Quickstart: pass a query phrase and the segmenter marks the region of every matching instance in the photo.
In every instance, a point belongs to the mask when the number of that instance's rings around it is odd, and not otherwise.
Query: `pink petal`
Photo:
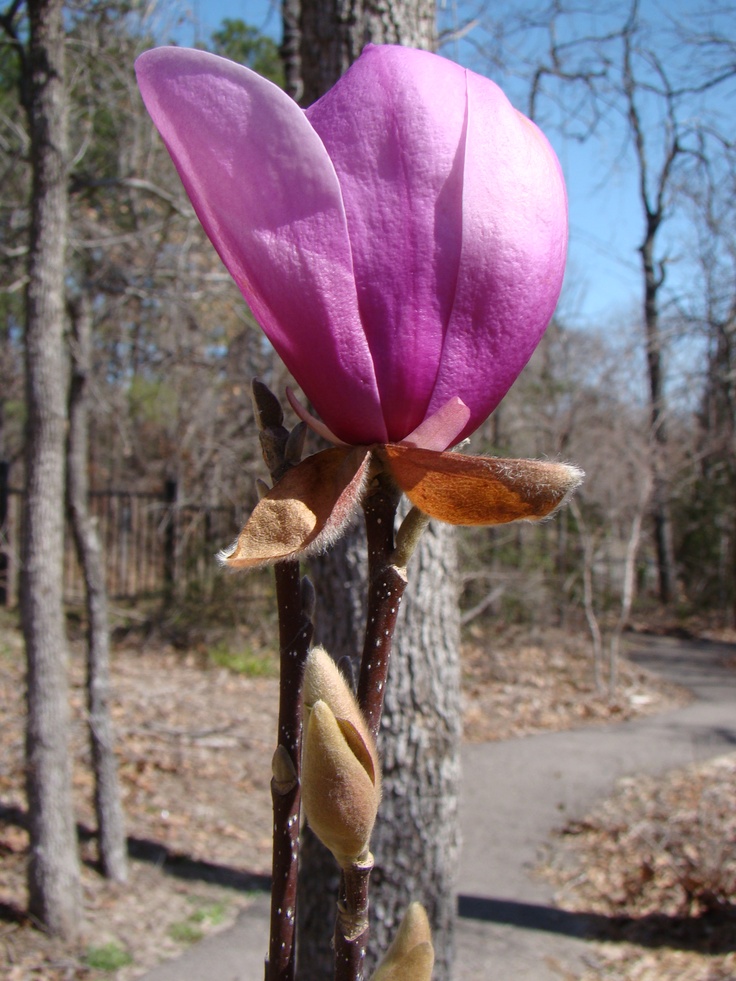
[[[204,52],[175,48],[160,48],[144,53],[135,64],[145,103],[170,152],[202,224],[270,340],[323,419],[342,438],[356,444],[386,439],[371,354],[360,323],[351,254],[340,187],[324,146],[297,106],[276,86],[243,67]]]
[[[443,406],[427,418],[410,434],[401,441],[401,445],[442,452],[459,441],[461,433],[467,426],[471,412],[461,399],[456,397],[451,399]]]
[[[328,442],[334,445],[343,446],[349,445],[338,439],[334,433],[321,421],[308,411],[300,402],[291,388],[287,385],[286,390],[287,399],[292,409],[301,421],[302,421],[316,433]]]
[[[376,377],[390,439],[402,439],[423,421],[435,385],[447,324],[451,315],[460,257],[462,225],[463,138],[465,123],[465,72],[461,67],[430,53],[392,46],[368,47],[337,85],[307,111],[308,118],[321,137],[334,164],[341,185],[352,246],[361,317],[375,365]]]
[[[461,436],[470,434],[499,403],[531,356],[553,313],[562,284],[567,246],[567,198],[559,164],[548,142],[535,125],[515,110],[492,82],[468,72],[468,127],[465,147],[462,250],[455,302],[442,354],[440,369],[429,410],[440,408],[453,395],[459,395],[471,409],[470,421]]]

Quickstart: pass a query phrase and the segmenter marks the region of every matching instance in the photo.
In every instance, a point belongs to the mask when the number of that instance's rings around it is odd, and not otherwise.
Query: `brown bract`
[[[584,478],[580,469],[560,462],[476,457],[424,449],[397,443],[368,447],[334,447],[310,456],[289,471],[259,502],[234,545],[220,555],[221,561],[232,569],[251,568],[324,550],[338,539],[361,503],[372,465],[387,473],[415,507],[430,517],[452,524],[473,526],[502,524],[520,520],[537,520],[547,517],[562,505]]]
[[[365,447],[333,447],[308,457],[288,472],[257,505],[235,543],[218,557],[224,564],[233,569],[255,568],[323,549],[337,540],[359,505],[368,471],[370,459],[369,449]]]
[[[548,516],[561,506],[583,479],[582,471],[575,467],[557,462],[463,456],[457,453],[439,452],[390,443],[375,450],[401,489],[415,506],[429,515],[450,524],[470,526],[503,524],[519,520],[538,520]]]

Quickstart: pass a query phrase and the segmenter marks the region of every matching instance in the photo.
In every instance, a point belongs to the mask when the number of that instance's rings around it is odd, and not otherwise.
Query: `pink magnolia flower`
[[[200,51],[163,47],[143,54],[135,64],[144,101],[169,150],[203,226],[272,343],[324,421],[323,431],[342,445],[315,453],[287,472],[256,507],[235,545],[221,558],[232,567],[248,567],[318,551],[337,537],[362,498],[370,473],[382,469],[424,513],[456,524],[488,524],[543,517],[557,508],[581,480],[580,470],[558,463],[488,459],[443,452],[477,428],[502,399],[530,357],[552,315],[562,283],[567,239],[566,195],[559,164],[541,131],[512,107],[497,85],[431,53],[393,46],[369,47],[329,93],[304,112],[275,85],[239,65]]]
[[[496,84],[432,53],[400,47],[371,45],[328,93],[304,113],[282,90],[248,69],[202,51],[165,47],[144,53],[135,64],[144,101],[169,150],[203,226],[270,340],[327,426],[342,441],[355,445],[405,441],[440,451],[470,434],[496,407],[527,362],[552,316],[562,283],[567,241],[566,194],[558,160],[538,128],[513,108]]]

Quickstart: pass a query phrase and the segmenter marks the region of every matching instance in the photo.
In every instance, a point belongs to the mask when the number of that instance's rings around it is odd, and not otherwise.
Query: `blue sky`
[[[630,157],[621,157],[621,142],[612,137],[608,146],[598,141],[582,144],[562,139],[552,131],[550,139],[562,163],[568,187],[571,229],[568,270],[560,309],[568,323],[581,326],[606,327],[637,319],[641,305],[641,274],[639,270],[637,248],[643,235],[643,218],[636,191],[637,176]],[[186,6],[188,21],[175,32],[179,43],[190,43],[199,38],[206,39],[224,18],[240,18],[279,39],[280,17],[278,4],[268,0],[190,0]],[[496,77],[513,99],[512,83]]]

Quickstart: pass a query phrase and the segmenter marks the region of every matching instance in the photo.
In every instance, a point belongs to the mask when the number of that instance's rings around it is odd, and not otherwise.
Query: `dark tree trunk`
[[[676,575],[670,503],[670,490],[666,459],[667,441],[663,365],[663,341],[660,320],[659,295],[665,279],[665,265],[656,260],[655,252],[658,234],[666,215],[666,203],[674,164],[682,151],[676,119],[672,116],[672,101],[667,101],[666,130],[668,134],[661,166],[657,169],[652,167],[648,151],[646,129],[638,103],[639,93],[647,88],[636,79],[632,60],[634,16],[623,34],[623,93],[627,102],[629,126],[635,149],[639,180],[639,194],[645,221],[645,232],[640,248],[643,282],[643,310],[650,406],[652,501],[653,536],[657,557],[660,601],[664,604],[673,601],[676,591]]]
[[[384,767],[383,798],[372,843],[376,864],[371,885],[371,940],[366,966],[369,970],[389,944],[410,900],[420,900],[428,908],[437,954],[434,981],[448,981],[452,977],[454,893],[453,875],[458,862],[457,803],[459,784],[460,714],[459,691],[459,623],[457,605],[454,534],[448,527],[429,528],[411,562],[392,657],[379,745]],[[305,106],[321,96],[357,58],[366,43],[399,43],[432,50],[436,43],[435,4],[429,0],[331,0],[301,0],[299,64]],[[367,559],[363,537],[357,529],[312,567],[318,602],[316,636],[334,657],[356,657],[362,649],[367,585]],[[330,948],[338,879],[333,859],[308,831],[303,844],[300,875],[299,981],[323,981],[331,976],[332,953]],[[287,8],[293,23],[293,0]]]
[[[644,310],[647,361],[650,401],[650,413],[652,484],[652,516],[657,559],[659,598],[664,605],[675,600],[677,586],[673,534],[669,496],[669,482],[666,471],[667,431],[666,426],[662,362],[662,342],[659,318],[658,294],[664,279],[662,271],[657,269],[654,257],[654,245],[660,217],[650,213],[646,237],[641,249],[645,291]]]
[[[301,57],[301,36],[300,17],[301,9],[300,0],[282,0],[282,42],[280,53],[284,66],[285,88],[288,95],[297,102],[301,102],[303,93]]]
[[[366,43],[392,43],[433,50],[436,45],[436,26],[435,3],[425,0],[323,0],[301,0],[301,41],[300,52],[303,105],[308,105],[324,94],[358,57]]]
[[[69,428],[67,450],[67,497],[70,518],[80,565],[84,576],[88,625],[87,650],[87,699],[91,753],[95,782],[95,805],[100,865],[104,875],[118,882],[127,880],[127,849],[114,745],[114,736],[109,710],[110,681],[109,676],[109,629],[104,557],[93,519],[89,512],[88,452],[89,448],[88,385],[91,362],[92,318],[89,300],[83,296],[74,303],[71,310],[72,334],[71,340],[72,366],[69,405]]]
[[[436,953],[435,981],[450,981],[454,950],[454,877],[459,855],[457,808],[460,774],[459,626],[455,534],[448,526],[431,524],[408,568],[408,582],[396,631],[379,742],[383,776],[383,797],[371,845],[376,864],[371,881],[371,941],[366,963],[369,974],[377,958],[387,948],[410,901],[418,900],[426,906],[432,926]],[[364,537],[358,527],[312,567],[318,601],[317,640],[335,657],[354,657],[362,649],[367,559]],[[332,951],[330,945],[339,875],[333,858],[308,830],[303,839],[300,879],[299,981],[323,981],[331,976]]]
[[[30,913],[50,932],[72,939],[79,933],[81,904],[79,870],[71,791],[71,770],[68,741],[68,704],[67,651],[62,600],[64,508],[64,469],[67,402],[63,330],[65,321],[64,266],[67,231],[67,115],[64,70],[63,3],[59,0],[29,0],[30,34],[27,69],[27,105],[31,136],[32,188],[30,250],[25,347],[27,412],[26,457],[26,488],[22,558],[22,619],[28,666],[26,756],[30,838],[28,877]]]

